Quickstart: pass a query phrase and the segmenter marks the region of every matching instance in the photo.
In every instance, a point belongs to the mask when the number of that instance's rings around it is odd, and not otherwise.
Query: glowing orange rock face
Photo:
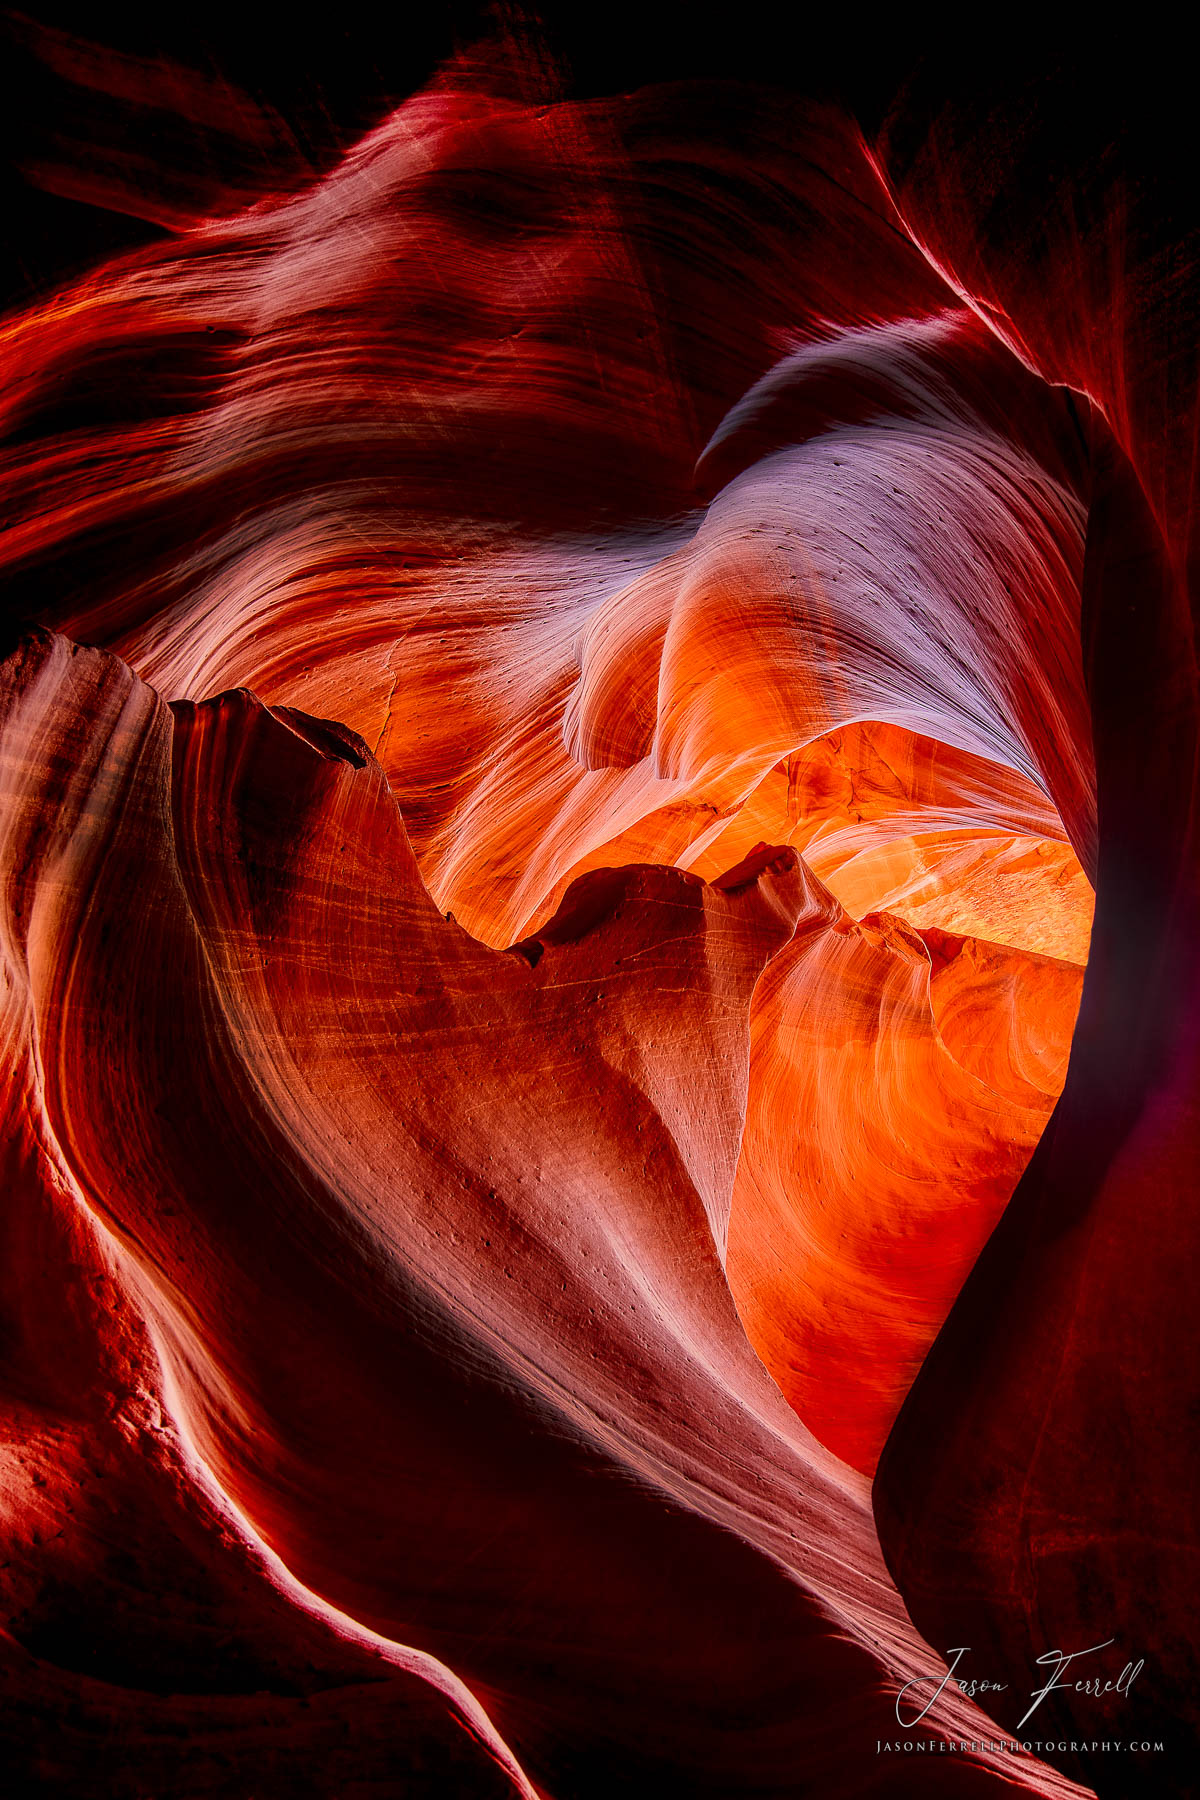
[[[854,918],[889,909],[919,927],[936,926],[1083,965],[1087,958],[1094,900],[1091,885],[1065,837],[1061,822],[1038,789],[1020,774],[894,727],[859,724],[808,744],[766,777],[738,815],[695,866],[703,872],[716,865],[743,836],[755,830],[793,845]]]
[[[857,925],[833,903],[819,928],[796,936],[759,984],[752,1009],[752,1080],[730,1232],[729,1281],[751,1340],[800,1415],[820,1439],[855,1466],[871,1473],[895,1414],[971,1266],[1005,1206],[1061,1090],[1083,975],[1076,967],[933,931],[929,942],[899,919],[881,913]]]
[[[944,1361],[974,1328],[960,1295],[974,1265],[1010,1255],[1011,1199],[1063,1089],[1088,956],[1097,850],[1094,698],[1112,671],[1112,571],[1090,505],[1133,506],[1109,437],[899,229],[884,178],[849,122],[761,96],[670,93],[547,108],[496,99],[449,79],[399,110],[324,179],[290,198],[196,226],[10,323],[4,568],[42,624],[4,665],[0,815],[9,848],[3,935],[14,1193],[9,1424],[35,1444],[44,1488],[5,1505],[21,1644],[54,1648],[68,1633],[30,1574],[38,1552],[68,1594],[94,1583],[111,1516],[84,1494],[99,1461],[149,1527],[134,1575],[100,1580],[133,1684],[146,1683],[155,1639],[127,1592],[166,1583],[161,1649],[198,1737],[229,1730],[263,1782],[288,1778],[288,1745],[324,1745],[343,1715],[297,1726],[293,1698],[385,1679],[431,1793],[908,1793],[874,1745],[894,1732],[896,1689],[937,1669],[882,1561],[868,1479],[891,1432],[878,1494],[886,1546],[933,1642],[947,1613],[936,1570],[954,1484],[944,1456],[924,1479],[910,1420],[970,1412]],[[985,1495],[1020,1424],[1021,1382],[1004,1379],[1005,1435],[979,1448],[970,1543],[1005,1670],[1036,1608],[1012,1577],[1015,1501],[992,1532]],[[166,1576],[177,1540],[206,1574],[243,1688],[278,1700],[257,1738],[225,1708],[210,1627]],[[941,1761],[930,1793],[1078,1792],[1049,1767],[980,1750]],[[125,1733],[138,1709],[78,1685],[79,1662],[18,1675],[47,1722],[76,1705]],[[345,1702],[363,1740],[331,1781],[372,1780],[404,1759],[370,1703]],[[951,1689],[924,1722],[937,1740],[988,1737],[989,1723]],[[1137,817],[1103,729],[1095,739],[1117,813]],[[1074,1268],[1061,1245],[1045,1261],[1059,1320]],[[90,1299],[62,1300],[56,1261],[83,1272]]]
[[[728,1280],[753,1344],[812,1431],[854,1465],[870,1473],[902,1398],[1039,1138],[1064,1082],[1091,922],[1091,887],[1044,797],[1022,776],[895,727],[859,724],[811,743],[771,772],[693,867],[710,877],[752,837],[791,843],[829,887],[825,905],[759,984],[752,1009],[751,1076],[746,1129],[731,1219]]]

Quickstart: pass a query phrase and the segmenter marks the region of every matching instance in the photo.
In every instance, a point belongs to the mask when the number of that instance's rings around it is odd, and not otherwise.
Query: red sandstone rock
[[[1144,1635],[1162,1648],[1127,1725],[1191,1707],[1181,1669],[1191,1620],[1186,1255],[1194,1161],[1194,663],[1187,597],[1189,411],[1169,396],[1194,313],[1159,281],[1143,214],[1117,244],[1101,170],[1085,197],[1098,228],[1045,241],[1008,201],[999,157],[949,118],[916,154],[898,124],[875,156],[845,119],[742,90],[682,89],[550,108],[494,98],[453,75],[400,109],[323,180],[129,257],[7,324],[2,536],[11,605],[66,634],[34,633],[5,665],[0,750],[8,1174],[3,1489],[13,1757],[46,1791],[122,1791],[124,1746],[143,1790],[220,1795],[248,1782],[316,1792],[402,1777],[405,1793],[909,1794],[910,1773],[877,1753],[903,1682],[941,1667],[904,1612],[940,1651],[961,1640],[1015,1682],[1054,1636]],[[1078,1792],[1044,1765],[983,1751],[923,1763],[922,1793]],[[951,1697],[926,1721],[932,1738],[992,1735],[981,1713]],[[1019,1178],[1063,1088],[1091,922],[1097,927],[1066,1091],[1027,1176]],[[885,1571],[865,1479],[914,1376],[875,1484]]]
[[[760,853],[717,888],[669,868],[633,868],[585,877],[552,923],[515,953],[488,950],[439,913],[424,889],[384,776],[353,733],[238,693],[172,710],[111,657],[41,635],[7,663],[2,767],[11,874],[5,935],[16,1053],[26,1058],[46,1171],[30,1205],[56,1205],[119,1294],[141,1436],[121,1470],[141,1508],[167,1491],[166,1527],[183,1504],[198,1555],[221,1507],[237,1511],[210,1554],[243,1562],[243,1621],[281,1659],[269,1627],[301,1581],[303,1631],[330,1633],[330,1606],[387,1640],[387,1655],[429,1684],[424,1742],[471,1706],[441,1663],[481,1702],[523,1767],[551,1793],[604,1792],[612,1781],[686,1783],[691,1792],[793,1792],[800,1780],[846,1780],[848,1737],[862,1736],[851,1778],[865,1791],[890,1785],[874,1741],[889,1734],[898,1686],[935,1668],[878,1563],[864,1483],[818,1445],[787,1406],[744,1338],[721,1267],[749,1065],[748,1005],[757,975],[813,904],[793,851]],[[1001,1778],[987,1753],[939,1764],[938,1784],[955,1793]],[[77,1450],[48,1476],[50,1503],[70,1512],[83,1484]],[[933,1735],[983,1731],[967,1702],[943,1700],[929,1722]],[[187,1609],[178,1602],[167,1632],[193,1658]],[[270,1750],[229,1723],[234,1760]],[[1047,1772],[1029,1773],[1035,1792],[1067,1791]],[[83,1355],[101,1324],[88,1310]]]

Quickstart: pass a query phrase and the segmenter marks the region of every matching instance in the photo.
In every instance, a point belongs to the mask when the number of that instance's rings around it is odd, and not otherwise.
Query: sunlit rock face
[[[0,672],[8,1144],[5,1548],[14,1756],[48,1791],[119,1790],[126,1765],[165,1792],[338,1791],[404,1774],[406,1794],[911,1794],[912,1769],[881,1754],[905,1682],[938,1683],[949,1643],[973,1643],[1021,1691],[1042,1636],[1129,1635],[1133,1596],[1153,1594],[1160,1642],[1176,1617],[1154,1548],[1184,1502],[1137,1478],[1142,1431],[1178,1472],[1166,1383],[1173,1299],[1146,1345],[1170,1235],[1143,1190],[1175,1190],[1190,1110],[1181,856],[1190,775],[1147,750],[1164,809],[1150,818],[1133,772],[1156,695],[1181,731],[1191,717],[1168,501],[1136,467],[1147,416],[1043,333],[1044,288],[1075,265],[1052,244],[1036,277],[956,259],[970,205],[935,160],[900,172],[837,113],[733,86],[667,88],[591,104],[518,102],[457,72],[403,105],[321,179],[127,257],[8,323],[3,559],[24,633]],[[994,1723],[948,1686],[921,1730],[978,1746],[925,1761],[922,1793],[1070,1795],[1102,1767],[993,1749]],[[1122,591],[1136,575],[1154,623],[1135,631]],[[1129,964],[1125,938],[1158,922],[1154,951]],[[1121,1396],[1104,1436],[1088,1395]]]

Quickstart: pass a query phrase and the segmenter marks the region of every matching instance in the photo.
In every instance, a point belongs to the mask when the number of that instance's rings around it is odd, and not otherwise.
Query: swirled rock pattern
[[[922,143],[900,117],[873,144],[838,110],[720,82],[545,104],[464,60],[402,105],[319,178],[158,211],[174,230],[5,321],[0,554],[16,645],[0,670],[6,1109],[3,1658],[13,1763],[47,1792],[137,1794],[901,1795],[916,1792],[913,1759],[883,1754],[905,1684],[939,1685],[949,1644],[970,1642],[1009,1691],[972,1701],[948,1684],[922,1722],[921,1794],[1108,1792],[1102,1759],[1003,1748],[1042,1639],[1155,1638],[1131,1717],[1181,1711],[1186,1579],[1163,1575],[1163,1547],[1191,1545],[1171,1361],[1184,1337],[1177,1277],[1189,1120],[1191,665],[1180,536],[1192,514],[1158,445],[1161,323],[1150,301],[1069,331],[1083,240],[1036,246],[1018,212],[973,235],[976,144],[948,114]],[[1085,1699],[1053,1718],[1076,1736],[1117,1715]]]

